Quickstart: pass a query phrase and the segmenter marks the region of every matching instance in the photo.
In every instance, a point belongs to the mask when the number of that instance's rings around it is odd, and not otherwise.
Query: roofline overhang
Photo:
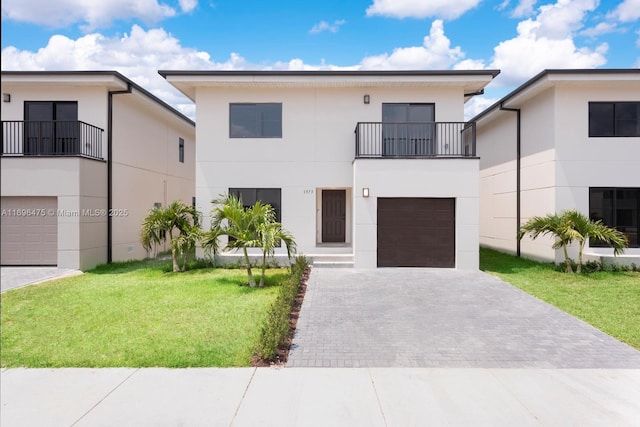
[[[515,89],[474,117],[469,120],[471,121],[478,122],[493,113],[508,108],[517,108],[520,106],[519,101],[528,98],[531,94],[540,92],[560,82],[574,81],[585,81],[592,82],[597,80],[602,81],[611,81],[611,75],[617,75],[634,76],[633,80],[640,81],[640,68],[627,68],[615,69],[612,68],[608,69],[545,69]],[[600,75],[599,79],[593,78]]]
[[[465,95],[467,99],[476,94],[488,84],[499,74],[500,70],[387,70],[377,71],[371,70],[359,71],[351,70],[287,71],[265,70],[231,70],[227,71],[213,70],[160,70],[158,73],[189,98],[195,101],[195,93],[196,87],[252,87],[256,88],[265,87],[293,88],[308,87],[352,87],[423,86],[446,85],[463,87]]]
[[[36,82],[60,84],[71,83],[78,85],[104,85],[109,91],[118,90],[127,90],[130,86],[136,92],[141,94],[148,99],[190,125],[195,127],[195,122],[188,117],[147,90],[137,84],[117,71],[109,70],[69,71],[9,71],[1,70],[0,75],[3,84],[8,83],[32,83]],[[82,77],[82,81],[78,80]]]

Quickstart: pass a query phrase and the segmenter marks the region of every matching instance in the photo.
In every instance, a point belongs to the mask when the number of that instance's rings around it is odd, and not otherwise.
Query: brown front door
[[[345,242],[346,210],[346,190],[322,190],[322,242]]]
[[[455,268],[455,199],[451,198],[377,198],[377,267],[434,267]]]

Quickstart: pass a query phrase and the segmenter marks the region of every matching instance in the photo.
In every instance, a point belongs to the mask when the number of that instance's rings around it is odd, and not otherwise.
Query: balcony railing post
[[[404,158],[459,157],[475,156],[476,148],[476,130],[475,123],[463,122],[359,122],[356,126],[355,134],[356,140],[356,158],[371,157]]]
[[[104,129],[79,121],[2,121],[2,140],[0,150],[1,156],[78,156],[102,160],[102,141]]]

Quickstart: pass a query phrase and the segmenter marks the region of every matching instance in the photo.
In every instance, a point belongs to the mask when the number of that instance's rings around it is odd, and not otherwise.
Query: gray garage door
[[[451,198],[377,198],[377,266],[382,267],[432,267],[455,268],[455,199]]]
[[[0,237],[1,235],[0,260],[2,265],[57,265],[57,217],[55,213],[57,209],[57,197],[1,197],[2,218],[0,222],[1,226]]]

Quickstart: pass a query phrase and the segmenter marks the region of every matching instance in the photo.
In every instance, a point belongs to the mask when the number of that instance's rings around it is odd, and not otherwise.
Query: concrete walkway
[[[18,267],[3,267],[0,267],[0,290],[3,292],[12,289],[23,287],[31,284],[35,284],[58,278],[81,274],[83,273],[79,270],[67,269],[63,269],[55,267],[34,267],[30,266]]]
[[[116,368],[112,369],[13,369],[2,371],[0,423],[3,427],[62,426],[250,426],[333,426],[472,426],[638,426],[640,422],[640,370],[475,369],[405,368],[274,368],[132,369]]]
[[[495,277],[479,271],[464,271],[449,269],[381,269],[371,270],[314,268],[310,277],[287,365],[291,367],[436,367],[503,368],[543,368],[640,369],[640,352],[566,313],[527,294]]]

